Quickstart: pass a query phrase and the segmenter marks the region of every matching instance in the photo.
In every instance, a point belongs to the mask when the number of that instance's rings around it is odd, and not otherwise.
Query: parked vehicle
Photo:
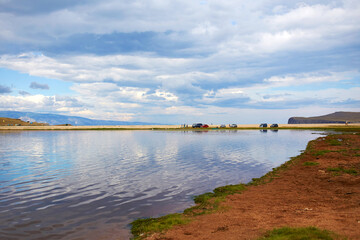
[[[274,123],[276,124],[273,124],[269,127],[273,128],[277,128],[278,126],[278,124]]]
[[[225,124],[221,124],[220,127],[221,128],[226,128],[226,125]]]
[[[230,124],[229,127],[232,128],[237,128],[237,124]]]
[[[194,123],[192,126],[192,128],[199,128],[203,127],[203,124],[201,123]]]
[[[210,126],[206,124],[204,124],[203,126],[202,124],[202,128],[208,128]]]
[[[261,123],[259,127],[263,128],[267,128],[268,124],[267,126],[267,123],[262,123],[262,125]]]

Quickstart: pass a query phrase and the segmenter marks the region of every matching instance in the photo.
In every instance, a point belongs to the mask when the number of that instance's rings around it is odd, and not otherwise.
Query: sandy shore
[[[184,129],[181,125],[118,125],[110,126],[105,126],[0,126],[0,130],[112,130],[110,129],[119,130],[159,130],[157,129],[163,130],[170,129],[168,130],[177,129]],[[286,129],[290,128],[295,129],[300,128],[317,128],[321,129],[328,128],[351,128],[355,127],[358,128],[360,127],[360,123],[355,124],[350,124],[346,126],[345,124],[279,124],[279,129]],[[264,128],[259,128],[259,124],[239,124],[237,129],[262,129]],[[220,125],[210,125],[208,129],[218,128]],[[192,129],[190,124],[190,128],[185,128],[187,129]]]

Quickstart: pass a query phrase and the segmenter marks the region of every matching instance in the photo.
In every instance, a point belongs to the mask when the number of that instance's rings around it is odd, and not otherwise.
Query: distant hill
[[[44,123],[40,123],[28,121],[23,121],[19,119],[8,118],[0,117],[0,126],[45,126],[49,124]]]
[[[306,124],[327,123],[347,123],[345,122],[352,123],[360,123],[360,112],[336,112],[334,113],[322,116],[310,117],[293,117],[289,118],[288,123],[289,124]]]
[[[46,123],[50,125],[57,125],[70,124],[74,126],[88,126],[109,125],[163,125],[158,123],[135,122],[121,121],[101,120],[97,120],[80,117],[54,114],[48,114],[28,112],[8,111],[0,111],[0,117],[4,118],[8,118],[19,119],[26,122],[28,121],[31,122]]]

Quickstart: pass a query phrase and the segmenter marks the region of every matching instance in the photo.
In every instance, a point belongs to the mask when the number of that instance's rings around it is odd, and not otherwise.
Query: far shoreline
[[[209,125],[209,128],[192,128],[189,124],[189,127],[182,127],[185,125],[111,125],[89,126],[48,126],[0,126],[0,131],[16,131],[23,130],[21,131],[36,130],[46,131],[57,130],[181,130],[194,131],[225,130],[265,130],[298,129],[324,130],[328,129],[329,130],[333,129],[346,130],[356,129],[360,128],[360,123],[342,124],[336,124],[329,123],[325,124],[279,124],[277,128],[273,128],[267,127],[268,128],[259,127],[259,124],[238,124],[236,128],[232,128],[228,127],[224,128],[220,128],[219,125]]]

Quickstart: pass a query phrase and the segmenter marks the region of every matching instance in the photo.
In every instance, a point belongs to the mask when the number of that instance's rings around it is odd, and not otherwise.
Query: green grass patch
[[[156,232],[160,232],[171,228],[172,226],[177,225],[185,224],[191,221],[190,220],[181,214],[177,213],[178,214],[170,214],[162,217],[156,218],[137,219],[131,223],[131,231],[134,240],[140,239],[144,238],[150,234]]]
[[[308,161],[309,162],[304,162],[303,165],[306,166],[316,166],[320,164],[318,162],[314,162]]]
[[[320,150],[316,152],[313,154],[316,156],[321,156],[327,153],[332,152],[331,150]]]
[[[321,230],[317,228],[313,227],[297,228],[284,227],[282,228],[275,229],[273,230],[268,232],[262,237],[257,240],[329,240],[344,239],[346,238],[341,238],[336,234],[327,230]]]
[[[349,156],[348,151],[347,149],[341,149],[337,150],[320,150],[314,153],[314,156],[321,156],[327,153],[333,152],[334,153],[339,153],[343,155],[344,156]]]
[[[328,139],[327,142],[332,146],[338,146],[342,145],[342,139],[335,139],[331,138],[333,139]]]
[[[230,185],[219,187],[215,189],[211,192],[205,193],[195,197],[194,200],[196,206],[186,209],[183,214],[171,214],[163,216],[164,217],[155,218],[137,219],[131,223],[131,232],[134,240],[142,239],[152,233],[159,232],[169,229],[173,226],[178,225],[189,223],[191,220],[191,216],[204,214],[213,212],[219,209],[220,202],[224,201],[226,196],[237,193],[243,192],[247,187],[243,184],[239,184],[235,185]]]
[[[350,174],[351,175],[356,175],[354,176],[358,175],[358,171],[357,170],[352,168],[350,169],[346,169],[342,167],[338,167],[334,168],[327,168],[327,171],[332,172],[336,175],[338,175],[342,173]]]
[[[200,215],[210,213],[215,211],[219,209],[219,206],[221,202],[225,200],[226,196],[234,194],[243,192],[246,188],[247,187],[243,184],[239,184],[235,185],[230,185],[219,187],[214,189],[213,192],[208,192],[194,197],[194,201],[196,204],[196,206],[189,208],[184,211],[184,214],[189,215]]]

